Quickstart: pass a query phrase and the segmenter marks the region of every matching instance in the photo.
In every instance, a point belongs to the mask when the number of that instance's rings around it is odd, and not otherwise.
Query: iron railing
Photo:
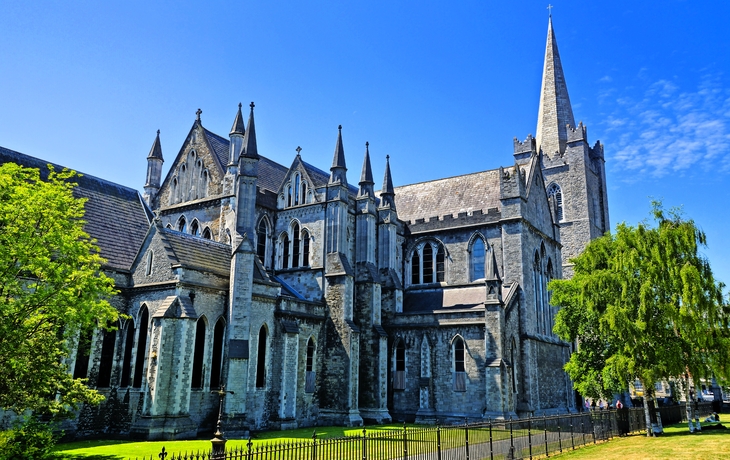
[[[646,427],[643,408],[600,410],[575,414],[502,420],[490,420],[464,424],[426,427],[406,427],[389,431],[364,429],[358,435],[338,438],[318,438],[315,431],[311,439],[281,443],[276,441],[258,442],[249,439],[246,445],[215,453],[211,451],[197,452],[168,453],[164,450],[148,460],[327,460],[331,459],[352,460],[425,460],[528,459],[546,457],[585,445],[609,440],[616,436],[644,431]],[[664,425],[686,421],[684,404],[656,408]],[[712,404],[698,403],[698,416],[704,417],[712,413]]]

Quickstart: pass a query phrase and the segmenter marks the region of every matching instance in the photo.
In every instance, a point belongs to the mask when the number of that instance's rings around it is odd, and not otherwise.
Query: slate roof
[[[491,170],[398,187],[395,188],[395,200],[398,211],[398,217],[404,221],[414,221],[420,218],[428,219],[435,216],[456,215],[461,212],[471,213],[475,210],[481,210],[486,213],[489,208],[500,208],[500,186],[499,169]]]
[[[439,288],[414,292],[409,292],[404,295],[404,302],[403,309],[404,313],[414,313],[439,311],[447,311],[451,309],[469,309],[482,306],[486,299],[486,287],[485,285],[470,287],[462,287],[454,289],[445,289]]]
[[[151,213],[136,190],[88,175],[84,174],[74,180],[79,184],[74,190],[74,196],[88,199],[85,205],[85,230],[92,238],[96,239],[101,255],[107,262],[105,266],[115,269],[129,269],[133,262],[144,240],[152,217]],[[39,169],[43,178],[47,178],[49,162],[8,149],[0,147],[0,163],[12,162],[25,166]],[[62,166],[53,164],[55,170],[62,170]]]
[[[277,193],[286,175],[288,168],[273,161],[260,155],[258,184],[259,188]],[[228,161],[230,145],[229,139],[224,138],[204,128],[205,133],[222,168],[225,170]]]
[[[184,267],[197,270],[211,272],[225,277],[229,276],[231,260],[231,249],[229,245],[198,237],[167,228],[157,227],[166,245],[167,254],[174,266],[178,264]]]

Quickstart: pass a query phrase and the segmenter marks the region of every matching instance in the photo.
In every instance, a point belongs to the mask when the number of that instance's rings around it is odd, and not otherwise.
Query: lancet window
[[[465,359],[465,344],[463,339],[457,336],[453,341],[452,347],[453,359],[453,371],[454,375],[453,386],[454,391],[466,391],[466,382]]]
[[[445,282],[445,261],[446,259],[444,247],[440,242],[434,241],[426,241],[416,246],[412,251],[410,257],[410,277],[412,285],[418,284],[437,283]]]
[[[472,281],[485,278],[485,271],[486,249],[484,240],[479,236],[478,236],[473,239],[470,250],[471,279]]]
[[[305,393],[314,393],[315,389],[315,377],[316,377],[314,368],[315,348],[314,339],[310,337],[307,344],[306,354],[305,373]]]
[[[548,197],[552,202],[555,207],[557,221],[563,221],[564,216],[562,191],[559,185],[555,183],[551,183],[547,189],[547,193]]]

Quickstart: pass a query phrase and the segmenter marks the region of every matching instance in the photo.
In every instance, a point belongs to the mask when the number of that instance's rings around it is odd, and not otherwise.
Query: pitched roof
[[[229,276],[231,260],[231,249],[229,245],[198,237],[170,229],[159,227],[160,234],[166,244],[167,255],[173,263],[191,269],[211,272],[223,276]]]
[[[79,184],[74,190],[74,196],[88,199],[85,205],[85,231],[96,240],[102,257],[107,260],[106,266],[116,269],[130,269],[136,255],[144,240],[152,217],[151,213],[136,190],[88,175],[84,174],[74,180]],[[41,177],[45,179],[48,174],[47,166],[49,162],[4,148],[0,147],[0,163],[12,162],[27,167],[36,168],[41,171]],[[54,170],[62,170],[62,166],[53,163]]]
[[[485,212],[490,208],[500,208],[500,192],[499,169],[480,172],[403,186],[395,188],[395,200],[398,211],[398,217],[405,221],[414,221],[421,218],[426,219],[437,216],[455,215],[462,211],[470,213],[476,210],[481,210]]]

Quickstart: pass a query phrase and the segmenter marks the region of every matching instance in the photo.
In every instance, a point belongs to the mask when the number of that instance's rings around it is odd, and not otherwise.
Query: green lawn
[[[690,434],[686,424],[665,427],[665,433],[661,436],[654,438],[638,435],[616,438],[608,442],[596,445],[590,445],[564,454],[552,456],[561,460],[568,459],[593,460],[625,460],[629,459],[646,460],[671,459],[730,459],[730,430],[704,431],[700,434]],[[730,423],[723,423],[726,427],[730,428]]]
[[[647,438],[641,435],[635,435],[619,438],[595,445],[591,445],[558,455],[551,453],[551,457],[563,459],[599,460],[656,459],[711,459],[730,458],[730,430],[705,431],[701,434],[694,435],[689,433],[686,424],[665,427],[665,435],[655,438]],[[124,441],[88,441],[60,444],[57,450],[60,459],[67,460],[75,459],[94,460],[116,460],[140,458],[154,456],[155,460],[163,445],[169,453],[204,451],[210,450],[211,443],[206,440],[188,441],[130,442]],[[293,430],[256,433],[254,440],[254,447],[266,443],[272,443],[312,440],[313,428],[305,428]],[[352,436],[360,436],[363,428],[317,427],[317,438]],[[393,430],[402,431],[402,425],[367,426],[368,437],[377,433],[384,434]],[[229,440],[227,447],[245,447],[248,440]],[[414,442],[409,450],[411,454],[416,454],[418,442]],[[503,438],[502,434],[495,430],[494,439]],[[408,428],[420,428],[410,424]]]
[[[194,440],[192,441],[163,441],[143,442],[121,441],[83,441],[59,444],[57,448],[59,459],[68,460],[74,459],[97,460],[117,460],[149,457],[153,454],[155,459],[163,447],[170,453],[205,451],[210,450],[212,444],[207,440]],[[273,431],[256,433],[253,438],[253,447],[266,443],[281,443],[311,440],[315,429],[318,438],[330,438],[362,435],[362,428],[326,427],[316,427],[282,431]],[[403,425],[392,424],[366,427],[369,436],[376,432],[385,433],[395,430],[403,430]],[[226,445],[227,449],[238,447],[246,447],[248,440],[229,440]],[[415,428],[415,424],[408,427]]]

